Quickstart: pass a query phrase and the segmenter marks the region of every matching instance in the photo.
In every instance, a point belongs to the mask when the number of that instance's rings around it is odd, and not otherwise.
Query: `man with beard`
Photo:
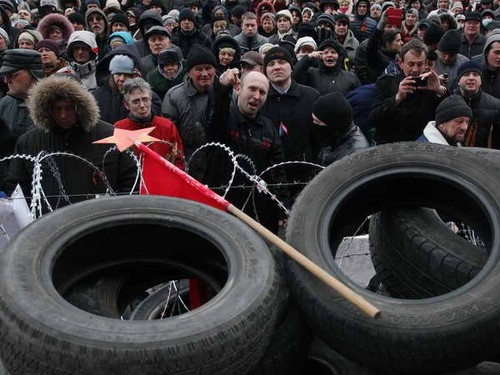
[[[93,144],[93,142],[113,135],[114,127],[100,119],[98,107],[91,93],[77,81],[67,76],[55,75],[42,79],[31,90],[27,101],[30,116],[36,126],[17,139],[14,153],[35,156],[43,152],[50,153],[61,152],[77,155],[97,167],[102,173],[76,158],[58,154],[44,159],[42,168],[45,172],[40,182],[47,199],[42,201],[43,211],[47,212],[72,203],[95,198],[97,194],[106,194],[109,185],[116,193],[131,193],[137,174],[137,167],[132,157],[126,152],[120,152],[107,144]],[[5,183],[6,191],[11,193],[18,183],[26,196],[31,196],[34,164],[31,160],[16,158],[10,164]]]
[[[97,44],[98,50],[98,61],[102,58],[109,52],[110,48],[108,41],[108,24],[105,13],[99,8],[92,8],[87,10],[85,17],[87,24],[87,29],[95,34],[95,39]]]
[[[465,139],[465,136],[472,116],[472,112],[463,99],[458,95],[453,95],[444,99],[437,107],[436,112],[435,121],[430,121],[423,130],[423,135],[416,140],[419,142],[428,142],[446,145],[461,146]]]
[[[235,40],[239,43],[242,54],[248,51],[257,51],[263,44],[268,43],[268,38],[265,37],[259,34],[258,31],[257,17],[255,13],[249,12],[245,12],[242,17],[241,28],[241,33],[235,36]]]

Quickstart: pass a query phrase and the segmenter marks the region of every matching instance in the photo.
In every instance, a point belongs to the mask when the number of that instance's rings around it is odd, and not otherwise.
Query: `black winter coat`
[[[385,143],[407,141],[415,141],[422,133],[424,128],[428,122],[434,120],[436,107],[446,95],[440,98],[435,92],[426,90],[419,90],[415,93],[407,96],[398,106],[395,101],[399,85],[404,76],[402,72],[396,75],[388,74],[382,75],[376,82],[375,93],[369,117],[369,121],[377,130],[375,137],[376,143]]]
[[[315,156],[314,161],[319,164],[325,166],[329,165],[338,160],[344,157],[369,147],[369,143],[360,128],[353,123],[343,132],[329,141],[328,144],[315,150]]]
[[[322,95],[332,92],[339,92],[345,95],[347,93],[361,85],[359,78],[352,72],[342,70],[340,66],[340,60],[335,67],[331,68],[326,67],[321,60],[319,63],[314,59],[308,56],[304,56],[300,61],[295,64],[293,73],[293,77],[296,81],[298,83],[315,88]]]
[[[262,109],[262,114],[271,120],[275,127],[279,132],[284,145],[286,160],[311,160],[310,135],[310,130],[312,126],[312,107],[315,101],[320,95],[318,91],[311,87],[299,84],[292,80],[291,86],[286,94],[280,94],[271,85],[270,87],[267,100]]]
[[[115,150],[108,153],[108,150],[114,145],[106,144],[92,145],[93,141],[112,136],[114,129],[113,125],[100,121],[88,132],[84,132],[81,127],[75,127],[66,131],[56,128],[51,132],[46,132],[40,128],[36,128],[24,134],[18,139],[15,149],[15,153],[36,156],[42,151],[53,152],[67,152],[81,157],[87,160],[104,172],[109,183],[115,192],[128,192],[132,189],[137,172],[137,167],[128,153]],[[53,209],[87,199],[95,198],[95,194],[102,194],[107,191],[98,173],[81,160],[73,157],[63,156],[53,156],[44,160],[42,165],[43,171],[42,187]],[[17,158],[10,163],[6,184],[6,190],[11,193],[19,182],[26,197],[31,197],[31,184],[33,172],[33,162]],[[62,193],[53,172],[52,165],[57,167],[58,174],[65,192],[70,198],[70,203],[61,197]]]
[[[479,147],[490,147],[490,131],[491,133],[491,145],[493,148],[500,149],[500,100],[480,90],[477,94],[469,98],[463,97],[465,101],[469,106],[472,109],[473,115],[470,126],[477,126],[477,134],[474,142],[474,146]],[[460,94],[459,89],[456,93]]]

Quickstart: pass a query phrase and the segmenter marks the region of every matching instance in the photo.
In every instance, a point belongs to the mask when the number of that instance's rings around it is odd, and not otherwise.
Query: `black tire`
[[[214,268],[206,266],[207,272],[202,271],[187,264],[163,259],[147,259],[143,257],[139,257],[103,264],[99,267],[92,267],[93,274],[88,270],[80,275],[87,274],[83,279],[73,278],[71,286],[64,288],[63,297],[73,305],[83,310],[97,315],[114,318],[129,318],[132,307],[148,296],[147,290],[159,284],[163,284],[168,280],[175,280],[189,277],[203,280],[208,287],[209,296],[212,297],[221,290],[226,280],[227,272],[222,265],[214,277]],[[202,264],[198,258],[196,262]]]
[[[11,375],[35,375],[44,374],[73,375],[118,374],[122,375],[199,374],[243,374],[261,358],[270,340],[280,306],[276,305],[282,286],[268,247],[256,233],[232,216],[208,206],[186,200],[151,196],[122,196],[83,202],[58,210],[41,218],[30,225],[6,248],[0,259],[0,322],[1,326],[0,355]],[[216,259],[227,264],[227,281],[220,293],[201,307],[181,316],[155,321],[126,321],[93,315],[70,305],[59,293],[57,288],[74,275],[95,264],[135,258],[139,255],[148,258],[169,259],[190,264],[199,259]]]
[[[309,347],[314,335],[311,329],[307,324],[304,319],[301,312],[295,304],[291,301],[286,312],[282,318],[278,323],[270,343],[268,346],[264,355],[257,365],[250,371],[249,375],[300,375],[303,364],[306,362]]]
[[[370,375],[374,375],[369,369],[365,368],[343,356],[331,348],[316,336],[312,342],[309,351],[307,360],[302,369],[301,375]]]
[[[464,285],[478,274],[488,259],[488,250],[483,247],[476,246],[453,232],[441,219],[435,210],[420,208],[412,209],[392,209],[382,211],[371,216],[370,221],[370,250],[374,267],[382,283],[391,296],[406,298],[427,298],[450,292]]]
[[[318,265],[334,275],[380,309],[382,313],[379,319],[369,317],[300,266],[291,261],[287,263],[290,276],[290,289],[310,325],[319,337],[336,351],[374,371],[386,374],[403,373],[431,374],[469,367],[494,355],[500,343],[500,311],[497,302],[500,297],[500,236],[500,175],[492,163],[459,149],[439,145],[410,142],[376,146],[343,159],[326,168],[306,187],[293,206],[289,220],[286,237],[289,243]],[[371,214],[394,207],[428,207],[466,218],[468,222],[486,222],[492,249],[488,260],[479,274],[467,284],[450,293],[429,299],[415,300],[403,300],[372,293],[360,287],[347,278],[334,263],[335,254],[339,243],[355,225]]]
[[[187,280],[180,280],[177,290],[172,291],[173,286],[169,283],[163,286],[147,297],[138,304],[132,312],[130,316],[130,320],[148,320],[163,319],[163,315],[170,317],[189,311],[189,286]]]

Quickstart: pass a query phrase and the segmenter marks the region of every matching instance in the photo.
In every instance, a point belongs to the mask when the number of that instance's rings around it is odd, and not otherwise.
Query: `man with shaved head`
[[[239,69],[235,68],[226,71],[220,78],[221,86],[217,93],[214,112],[214,119],[211,126],[209,138],[214,141],[224,143],[236,154],[246,155],[255,166],[255,172],[249,168],[247,172],[258,175],[265,170],[273,165],[284,161],[284,153],[283,146],[278,130],[270,120],[261,114],[261,110],[267,99],[269,84],[267,77],[260,72],[254,71],[246,72],[241,78]],[[248,186],[247,189],[231,189],[225,197],[235,206],[245,210],[248,214],[256,218],[271,231],[277,232],[280,219],[284,219],[284,213],[266,194],[255,191],[255,200],[256,212],[253,211],[253,204],[245,204],[248,200],[253,184],[248,178],[241,173],[237,172],[232,186]],[[220,186],[229,181],[231,176],[232,168],[227,158],[223,161],[220,153],[212,153],[206,167],[216,167],[204,175],[209,178],[203,182],[211,186]],[[285,183],[286,177],[283,168],[276,168],[265,174],[265,180],[268,184]],[[285,186],[273,191],[284,204],[288,205],[289,194]],[[237,95],[234,99],[231,93],[233,86]],[[212,157],[218,157],[217,162]]]

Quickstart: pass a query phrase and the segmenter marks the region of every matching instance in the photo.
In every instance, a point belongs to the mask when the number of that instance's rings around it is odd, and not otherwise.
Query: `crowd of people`
[[[33,160],[8,156],[71,153],[87,159],[96,170],[62,157],[44,159],[50,176],[41,180],[50,210],[74,201],[67,196],[84,199],[111,188],[118,193],[137,189],[135,158],[92,142],[111,135],[115,126],[131,130],[155,126],[152,135],[161,141],[152,148],[181,168],[185,168],[209,186],[220,186],[230,177],[243,186],[256,184],[243,173],[235,177],[220,151],[201,147],[216,141],[250,161],[254,176],[281,162],[310,162],[326,166],[345,156],[377,144],[405,141],[437,142],[453,146],[500,147],[500,0],[393,0],[222,0],[0,0],[0,159],[1,188],[9,194],[19,183],[29,198],[33,187]],[[299,166],[269,172],[267,183],[277,185],[274,196],[289,208],[299,189],[287,188],[287,183],[306,180],[311,172]],[[254,208],[260,206],[261,218],[274,232],[286,217],[281,210],[274,210],[268,197],[256,199]],[[244,205],[248,197],[235,189],[229,196]]]

